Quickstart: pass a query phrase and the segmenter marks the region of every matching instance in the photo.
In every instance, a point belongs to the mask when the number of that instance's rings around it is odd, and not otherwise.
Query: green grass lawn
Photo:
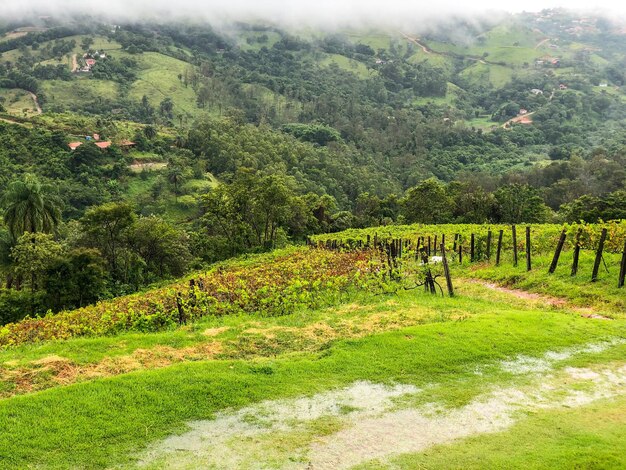
[[[358,470],[391,468],[466,469],[485,469],[524,468],[528,469],[617,468],[626,468],[626,412],[626,398],[609,400],[574,410],[551,411],[529,416],[506,432],[471,438],[455,444],[439,446],[419,454],[410,454],[394,459],[389,463],[373,463],[361,466]]]

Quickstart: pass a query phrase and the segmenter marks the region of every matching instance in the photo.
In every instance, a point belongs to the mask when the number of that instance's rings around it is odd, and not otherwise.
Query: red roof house
[[[110,147],[111,146],[111,142],[109,141],[95,142],[91,141],[97,146],[101,149],[106,149]],[[74,150],[83,144],[83,142],[72,142],[68,144],[69,148],[73,151]]]

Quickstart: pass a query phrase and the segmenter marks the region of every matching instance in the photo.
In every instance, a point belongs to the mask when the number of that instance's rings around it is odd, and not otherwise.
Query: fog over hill
[[[336,0],[302,1],[272,0],[261,1],[243,0],[221,1],[181,0],[174,2],[167,0],[112,0],[105,2],[90,0],[11,0],[0,3],[0,18],[9,19],[51,15],[58,16],[86,14],[113,19],[137,20],[192,19],[217,23],[226,21],[255,19],[293,25],[308,25],[320,27],[373,24],[395,26],[411,26],[427,24],[435,19],[452,16],[460,16],[488,18],[499,16],[504,12],[539,11],[546,8],[564,8],[591,11],[588,1],[578,0],[565,2],[560,0],[544,1],[533,0],[517,4],[505,3],[493,0],[482,0],[461,5],[457,2],[450,0],[436,2],[397,0],[382,1],[378,0]],[[613,18],[624,15],[626,7],[615,2],[602,4],[602,9],[594,9],[594,13],[607,12]]]

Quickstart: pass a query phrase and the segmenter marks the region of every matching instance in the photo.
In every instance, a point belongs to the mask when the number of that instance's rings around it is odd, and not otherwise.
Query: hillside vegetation
[[[367,252],[341,252],[304,248],[222,264],[211,272],[193,277],[196,285],[188,292],[186,282],[138,297],[122,299],[93,308],[44,318],[36,324],[30,319],[2,330],[3,340],[14,338],[14,344],[0,352],[2,382],[0,420],[14,431],[1,437],[0,446],[12,465],[123,467],[165,468],[182,462],[192,467],[214,461],[217,447],[235,468],[259,458],[280,469],[295,462],[301,467],[330,459],[335,465],[390,466],[409,468],[418,460],[446,466],[459,464],[463,451],[479,452],[470,463],[472,469],[514,458],[521,465],[550,457],[553,466],[566,468],[573,460],[583,466],[599,460],[610,465],[622,465],[623,423],[618,419],[593,428],[594,442],[581,448],[590,431],[584,427],[590,412],[599,418],[619,414],[623,400],[624,347],[626,340],[623,307],[605,301],[622,299],[616,291],[614,298],[605,275],[594,288],[597,296],[559,298],[563,276],[547,276],[543,257],[531,274],[550,295],[528,295],[476,281],[514,272],[520,285],[524,285],[524,269],[452,263],[456,297],[444,297],[402,287],[410,278],[398,281],[381,277],[385,260]],[[361,436],[360,421],[391,437],[400,447],[378,446],[348,447],[349,436]],[[435,441],[411,440],[404,431],[416,432],[426,419],[441,433]],[[180,325],[175,298],[182,290],[186,325]],[[529,432],[536,436],[531,446],[516,447],[519,435]],[[468,432],[457,434],[446,422],[463,419]],[[224,419],[229,425],[225,444],[210,429],[220,430]],[[492,420],[493,427],[484,427],[475,410],[480,406],[480,415]],[[498,446],[515,447],[513,456],[497,451]],[[114,321],[120,326],[99,331],[99,326]],[[28,332],[49,332],[43,336],[14,336]],[[280,427],[280,445],[276,447],[275,425]],[[314,414],[299,413],[301,405]],[[547,426],[557,432],[539,432]]]
[[[179,23],[110,25],[94,20],[38,20],[37,25],[5,26],[0,69],[0,182],[5,184],[0,250],[4,289],[0,291],[2,323],[78,307],[138,291],[228,257],[298,243],[315,234],[401,223],[529,223],[596,222],[626,218],[624,153],[623,35],[600,18],[581,19],[562,10],[513,16],[488,22],[458,23],[429,33],[355,28],[326,32],[239,23],[217,30],[208,25]],[[17,208],[34,193],[47,207],[33,220],[19,220]],[[25,232],[43,232],[40,248],[29,246]]]
[[[306,28],[239,22],[214,27],[199,20],[139,22],[73,15],[0,21],[0,442],[0,468],[359,468],[626,468],[626,289],[626,93],[626,36],[618,23],[561,10],[539,12],[434,22],[427,28]]]

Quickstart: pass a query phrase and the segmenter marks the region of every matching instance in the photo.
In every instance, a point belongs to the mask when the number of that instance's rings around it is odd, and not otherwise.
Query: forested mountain
[[[218,26],[188,22],[150,23],[108,22],[83,16],[72,19],[30,18],[0,25],[0,181],[4,189],[1,257],[6,288],[0,296],[3,321],[28,313],[83,305],[96,299],[128,292],[210,261],[303,239],[314,233],[398,222],[543,222],[626,218],[626,39],[624,25],[560,10],[477,21],[459,20],[426,30],[390,30],[361,27],[324,31],[267,24],[236,23]],[[62,284],[66,297],[52,295]]]

